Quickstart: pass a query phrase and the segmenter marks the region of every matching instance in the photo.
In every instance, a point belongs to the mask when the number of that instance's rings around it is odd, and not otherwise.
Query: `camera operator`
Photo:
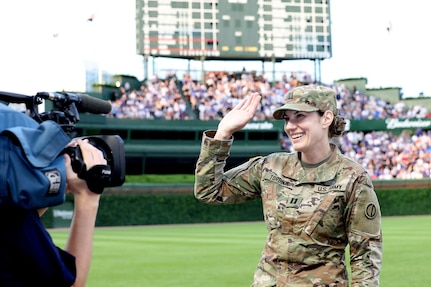
[[[82,179],[73,171],[69,155],[65,154],[65,159],[67,191],[74,195],[74,211],[67,242],[64,250],[56,246],[48,232],[41,223],[40,218],[47,208],[36,210],[30,210],[14,207],[0,207],[0,286],[16,287],[31,286],[85,286],[91,263],[95,222],[99,204],[100,194],[92,192],[88,187],[86,181]],[[69,146],[79,145],[87,170],[96,165],[105,165],[106,161],[101,151],[85,140],[78,139],[71,142]]]

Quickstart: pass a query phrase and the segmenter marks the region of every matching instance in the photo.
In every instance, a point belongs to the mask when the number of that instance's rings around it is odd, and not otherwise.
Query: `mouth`
[[[301,138],[306,134],[303,133],[298,133],[294,134],[291,134],[290,137],[292,141],[295,141]]]

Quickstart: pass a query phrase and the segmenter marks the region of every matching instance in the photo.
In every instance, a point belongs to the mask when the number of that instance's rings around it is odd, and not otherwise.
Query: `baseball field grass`
[[[263,222],[146,226],[97,228],[95,232],[93,260],[87,287],[96,287],[125,286],[130,287],[150,286],[155,287],[246,287],[250,285],[266,236],[266,229]],[[431,281],[431,216],[407,216],[403,217],[384,217],[382,222],[384,243],[383,262],[381,281],[381,287],[427,287]],[[57,246],[64,246],[67,236],[67,230],[52,229],[49,230]]]

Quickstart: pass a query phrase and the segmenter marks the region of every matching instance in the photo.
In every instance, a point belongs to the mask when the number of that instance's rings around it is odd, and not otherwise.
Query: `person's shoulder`
[[[356,161],[355,160],[348,157],[343,154],[339,153],[338,157],[339,157],[340,162],[340,166],[341,166],[345,169],[347,169],[351,171],[353,173],[362,174],[366,173],[366,171],[364,167]]]
[[[297,156],[297,152],[279,151],[280,152],[275,152],[271,153],[266,156],[268,158],[289,158]]]
[[[266,161],[271,162],[281,162],[288,163],[286,162],[298,161],[298,157],[297,152],[294,152],[280,151],[278,152],[274,152],[267,155],[263,157]]]

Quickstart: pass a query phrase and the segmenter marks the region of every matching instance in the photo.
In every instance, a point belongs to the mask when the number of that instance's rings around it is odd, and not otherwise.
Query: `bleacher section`
[[[172,120],[154,117],[154,112],[152,119],[141,118],[137,117],[129,118],[125,114],[121,117],[83,114],[77,128],[79,135],[114,134],[120,135],[124,139],[127,161],[127,174],[155,173],[159,174],[180,173],[193,173],[194,167],[200,148],[201,135],[204,130],[217,129],[218,119],[200,120],[193,116],[196,111],[192,107],[190,89],[205,89],[205,87],[199,87],[199,83],[190,79],[180,81],[171,76],[169,80],[165,80],[171,90],[167,95],[175,99],[180,97],[185,104],[184,119]],[[340,102],[346,107],[342,107],[343,116],[349,120],[348,127],[350,131],[388,131],[398,135],[402,130],[431,129],[431,119],[419,108],[421,117],[416,119],[417,111],[404,105],[399,108],[391,105],[400,100],[400,88],[387,88],[367,90],[366,85],[366,78],[341,80],[334,83],[334,87],[339,90]],[[235,141],[227,167],[235,165],[257,155],[265,155],[273,152],[289,150],[288,144],[285,140],[282,121],[275,121],[261,112],[245,129],[235,134]],[[132,77],[124,76],[117,76],[115,85],[98,85],[91,95],[107,100],[114,101],[121,97],[126,97],[134,91],[146,91],[153,88],[151,93],[155,98],[148,99],[147,103],[152,104],[161,100],[165,102],[170,101],[155,93],[161,88],[167,90],[166,86],[160,85],[160,79],[153,79],[152,85],[141,83]],[[256,86],[256,82],[261,83],[258,90],[268,98],[269,92],[262,77],[252,77],[239,75],[239,80],[245,86],[251,87]],[[299,83],[285,77],[282,81],[272,87],[271,93],[280,93],[288,86]],[[204,86],[209,87],[213,86],[214,82],[209,81]],[[365,113],[371,103],[376,106]],[[268,100],[264,104],[275,105],[276,103]],[[228,111],[228,106],[218,116]],[[226,81],[226,77],[222,76],[222,81]],[[126,101],[122,104],[134,103]],[[135,97],[140,93],[136,92]]]

